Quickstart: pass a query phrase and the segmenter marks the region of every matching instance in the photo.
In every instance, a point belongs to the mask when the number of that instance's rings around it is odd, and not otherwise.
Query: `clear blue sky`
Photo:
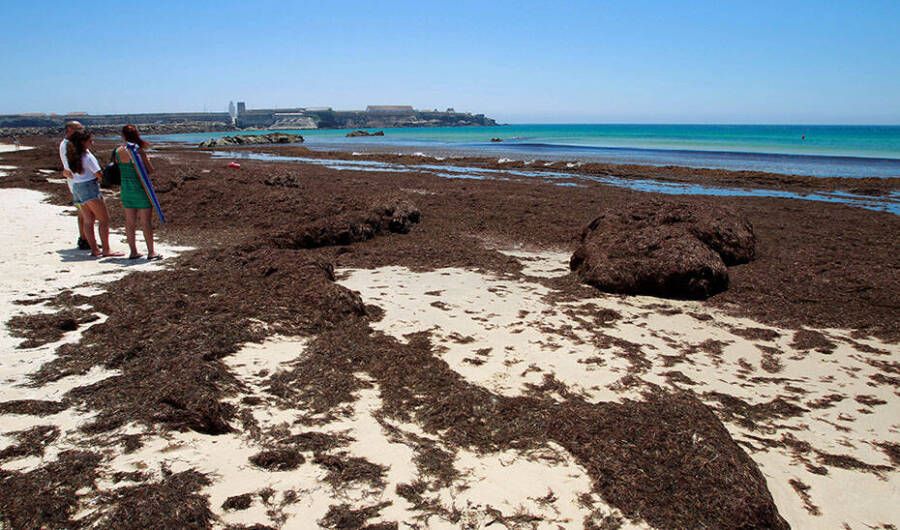
[[[326,106],[356,110],[368,104],[411,104],[418,108],[448,107],[487,114],[507,122],[900,123],[900,0],[828,1],[545,1],[320,1],[150,1],[144,2],[0,0],[0,113],[86,111],[90,113],[225,110],[229,100],[245,100],[250,108],[281,106]]]

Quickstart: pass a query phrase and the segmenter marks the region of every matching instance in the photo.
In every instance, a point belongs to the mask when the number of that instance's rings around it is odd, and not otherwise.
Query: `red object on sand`
[[[230,162],[227,167],[234,169],[240,169],[240,164],[236,162]]]

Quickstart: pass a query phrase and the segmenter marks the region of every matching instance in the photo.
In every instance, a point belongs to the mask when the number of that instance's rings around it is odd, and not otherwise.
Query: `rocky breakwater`
[[[279,144],[302,143],[304,140],[301,135],[278,133],[271,133],[269,134],[228,136],[210,139],[199,144],[199,148],[210,148],[245,145],[272,144]]]
[[[680,299],[705,299],[728,288],[729,279],[727,267],[751,261],[756,255],[756,239],[751,224],[731,209],[706,205],[648,201],[617,209],[608,209],[590,223],[582,232],[579,245],[570,260],[570,267],[585,282],[607,292],[648,295]]]
[[[363,130],[356,130],[346,134],[346,137],[358,137],[381,136],[385,136],[383,131],[370,132]]]

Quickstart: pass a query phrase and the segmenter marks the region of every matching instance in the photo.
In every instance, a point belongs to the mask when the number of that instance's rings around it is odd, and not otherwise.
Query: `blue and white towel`
[[[165,218],[151,181],[147,170],[140,153],[140,147],[136,144],[130,142],[125,144],[130,154],[133,161],[142,185],[157,213],[161,223],[165,223]]]

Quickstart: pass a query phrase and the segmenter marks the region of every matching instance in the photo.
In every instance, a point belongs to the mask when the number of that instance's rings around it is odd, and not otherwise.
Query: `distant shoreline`
[[[900,127],[820,126],[644,125],[574,124],[570,125],[521,124],[489,127],[384,128],[385,137],[345,138],[347,129],[327,130],[298,130],[282,129],[266,131],[303,134],[305,145],[313,149],[390,153],[422,153],[436,156],[469,157],[521,160],[546,160],[571,162],[685,167],[823,177],[900,177]],[[212,132],[153,136],[152,141],[197,144],[210,138],[230,133]]]
[[[74,113],[62,115],[41,113],[0,115],[0,136],[16,134],[42,134],[61,129],[66,121],[75,120],[96,131],[107,132],[129,124],[138,125],[145,133],[170,134],[182,132],[223,131],[270,129],[331,129],[356,128],[496,126],[496,121],[484,115],[467,112],[458,112],[454,109],[438,110],[415,109],[408,105],[370,105],[364,110],[335,110],[330,107],[308,108],[248,109],[244,102],[238,102],[237,107],[231,104],[227,112],[96,114]]]
[[[442,157],[471,157],[524,162],[538,160],[575,163],[629,165],[757,172],[797,176],[856,178],[900,178],[900,127],[896,132],[877,129],[875,133],[842,128],[814,132],[816,145],[800,144],[801,132],[752,128],[748,134],[736,134],[716,128],[702,129],[693,137],[686,137],[683,128],[643,128],[639,126],[583,126],[511,125],[506,127],[440,128],[418,129],[403,128],[385,129],[385,137],[346,138],[346,130],[289,130],[269,131],[304,135],[304,146],[317,150],[394,154],[421,154]],[[196,144],[214,137],[243,133],[219,132],[148,136],[151,141]],[[769,136],[763,141],[758,140],[764,133]],[[791,136],[796,136],[799,141],[791,143]],[[594,133],[593,128],[599,128],[603,134]]]

